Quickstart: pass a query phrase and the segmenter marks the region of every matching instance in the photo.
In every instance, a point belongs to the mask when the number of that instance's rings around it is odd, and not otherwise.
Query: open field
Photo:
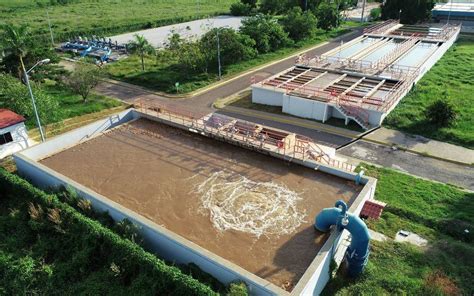
[[[474,37],[469,38],[461,37],[454,47],[447,52],[443,57],[419,82],[413,91],[409,93],[386,119],[384,125],[390,128],[397,129],[413,134],[424,136],[433,139],[448,142],[469,148],[474,150],[474,102],[473,98],[474,88]],[[458,112],[458,117],[454,124],[450,127],[438,128],[428,122],[425,116],[425,111],[428,106],[437,100],[445,98],[446,94]]]
[[[375,198],[388,203],[379,221],[369,221],[369,227],[394,239],[396,232],[401,229],[416,233],[430,241],[426,249],[390,241],[381,243],[372,241],[372,247],[366,272],[357,280],[347,280],[340,272],[325,290],[327,295],[348,295],[361,294],[392,295],[397,294],[420,295],[472,295],[474,291],[474,265],[471,259],[474,254],[473,239],[474,203],[474,194],[463,191],[455,187],[420,179],[388,169],[382,169],[364,165],[366,174],[378,178]]]
[[[0,0],[0,22],[27,23],[36,35],[44,35],[45,38],[49,38],[49,32],[46,11],[48,11],[56,41],[77,35],[108,35],[144,29],[201,18],[212,15],[228,13],[229,7],[233,0],[178,0],[174,1],[158,0],[106,0],[96,1],[84,0],[72,1],[68,4],[49,5],[49,0],[32,1],[28,0]]]
[[[147,57],[145,60],[146,69],[143,73],[141,70],[140,58],[136,55],[109,65],[106,68],[111,78],[138,85],[154,90],[172,94],[176,94],[175,82],[180,82],[179,93],[188,93],[209,85],[218,81],[217,66],[213,67],[211,66],[208,73],[188,73],[181,68],[176,58],[171,56],[160,59],[153,57]],[[253,59],[233,64],[223,67],[223,78],[230,77],[250,69],[292,54],[305,48],[309,48],[323,42],[348,32],[350,27],[357,26],[353,23],[349,23],[329,32],[318,30],[314,37],[298,43],[294,46],[283,48],[274,52],[259,55]]]

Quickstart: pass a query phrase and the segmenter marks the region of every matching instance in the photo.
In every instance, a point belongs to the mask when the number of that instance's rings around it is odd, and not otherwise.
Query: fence
[[[138,101],[135,105],[135,108],[146,114],[186,127],[192,132],[207,134],[224,141],[236,144],[259,151],[265,151],[279,154],[285,159],[289,161],[296,159],[304,161],[311,160],[326,165],[351,172],[355,169],[355,166],[339,160],[335,159],[329,155],[318,145],[308,138],[303,136],[262,126],[255,123],[236,119],[228,116],[214,113],[203,116],[187,112],[182,113],[179,109],[170,110],[167,106],[155,104],[148,104],[142,101]]]

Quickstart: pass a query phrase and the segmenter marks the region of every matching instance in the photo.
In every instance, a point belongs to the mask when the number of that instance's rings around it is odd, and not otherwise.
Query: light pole
[[[46,9],[47,18],[50,34],[51,41],[52,45],[53,48],[54,46],[54,41],[52,29],[50,20],[48,10]]]
[[[362,8],[361,19],[361,23],[365,22],[364,21],[364,15],[366,4],[366,0],[363,0]]]
[[[50,59],[45,59],[38,62],[31,68],[27,71],[25,69],[23,62],[21,63],[25,78],[26,82],[32,101],[32,103],[36,119],[42,142],[46,141],[45,140],[38,113],[36,105],[35,100],[30,83],[28,73],[30,72],[37,66],[46,64],[50,62]]]
[[[217,41],[217,50],[218,66],[218,72],[219,80],[221,80],[221,64],[220,53],[220,49],[219,32],[220,28],[218,27],[216,31]]]

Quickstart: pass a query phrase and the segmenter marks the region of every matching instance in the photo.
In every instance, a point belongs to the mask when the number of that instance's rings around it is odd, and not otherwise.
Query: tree
[[[201,49],[206,58],[208,65],[217,65],[217,31],[219,31],[219,39],[221,63],[222,66],[231,64],[254,57],[257,53],[255,49],[255,42],[248,36],[237,33],[234,29],[228,28],[214,28],[202,36],[200,40]]]
[[[23,76],[23,72],[25,68],[24,59],[32,45],[31,34],[30,36],[29,28],[25,25],[16,26],[12,24],[7,24],[2,26],[2,33],[0,37],[0,43],[1,45],[0,50],[4,51],[6,55],[11,57],[19,62],[16,69],[16,75],[21,79]]]
[[[316,17],[309,11],[303,12],[301,8],[297,6],[292,8],[282,19],[281,22],[285,30],[293,40],[298,41],[310,36],[314,31],[316,27],[317,23]]]
[[[429,121],[433,124],[442,127],[451,125],[456,118],[457,117],[457,113],[453,106],[447,99],[447,95],[445,95],[443,99],[438,100],[431,104],[426,110],[426,116]]]
[[[241,0],[241,3],[248,5],[252,8],[256,8],[257,2],[257,0]]]
[[[399,19],[400,17],[400,22],[406,24],[413,24],[425,21],[430,19],[431,15],[431,10],[433,9],[435,2],[434,0],[386,0],[382,7],[382,19]]]
[[[134,37],[136,39],[129,43],[129,48],[131,52],[139,55],[141,59],[142,71],[146,70],[145,69],[144,59],[145,55],[150,54],[152,54],[156,51],[153,47],[143,35],[141,35],[135,34]]]
[[[252,10],[252,7],[249,5],[241,2],[237,2],[230,5],[230,11],[233,16],[246,16],[250,14]]]
[[[177,56],[179,63],[183,66],[185,71],[189,74],[192,74],[189,72],[202,72],[207,73],[207,68],[206,55],[202,52],[200,44],[197,42],[192,42],[188,41],[181,44],[180,48],[177,52]]]
[[[17,79],[10,75],[0,73],[0,108],[6,108],[24,116],[27,120],[27,126],[35,126],[35,118],[30,96],[27,87],[24,85]],[[57,101],[55,100],[41,89],[40,86],[32,82],[32,88],[36,101],[37,109],[42,122],[45,124],[59,120],[61,117],[61,110]]]
[[[278,23],[276,19],[269,15],[257,14],[258,15],[244,19],[240,28],[240,32],[248,36],[255,41],[257,51],[260,53],[264,53],[276,50],[291,43],[291,41],[288,37],[288,33],[285,32],[282,26]]]
[[[315,15],[318,20],[317,27],[327,31],[333,28],[335,28],[339,26],[341,19],[341,17],[338,8],[334,5],[330,4],[323,2],[325,3],[321,3],[315,11]]]
[[[260,12],[267,14],[280,14],[284,12],[288,7],[288,0],[261,0],[259,7]]]
[[[102,74],[101,69],[94,65],[85,63],[79,63],[72,74],[66,79],[65,84],[75,93],[79,95],[83,98],[83,102],[86,102],[91,90],[97,86],[100,81]]]

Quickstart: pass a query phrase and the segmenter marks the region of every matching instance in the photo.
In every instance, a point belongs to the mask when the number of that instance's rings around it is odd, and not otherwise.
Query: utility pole
[[[221,64],[220,53],[220,49],[219,32],[220,28],[218,27],[216,31],[217,39],[217,50],[218,66],[218,72],[219,80],[221,80]]]
[[[53,48],[54,46],[54,40],[51,24],[48,11],[46,8],[47,19],[50,33],[50,35],[52,46]]]
[[[365,22],[364,21],[364,16],[366,4],[366,0],[363,0],[362,8],[361,19],[361,23]]]

